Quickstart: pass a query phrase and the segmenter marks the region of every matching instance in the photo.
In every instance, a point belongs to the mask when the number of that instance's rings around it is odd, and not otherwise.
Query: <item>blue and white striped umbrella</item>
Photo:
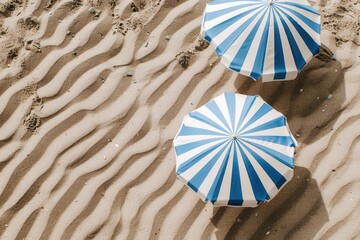
[[[309,4],[306,0],[214,0],[207,4],[204,14],[201,31],[205,39],[213,45],[216,49],[216,53],[222,57],[221,61],[227,67],[244,75],[249,76],[256,80],[262,76],[263,81],[282,80],[287,80],[294,79],[300,71],[311,58],[319,52],[320,44],[320,14],[314,9]]]
[[[182,125],[173,142],[176,154],[176,171],[178,178],[199,194],[204,201],[210,201],[217,206],[238,206],[255,207],[260,203],[269,200],[274,197],[287,181],[293,177],[293,160],[296,143],[288,128],[285,116],[271,107],[258,96],[249,96],[231,93],[224,93],[184,117]]]

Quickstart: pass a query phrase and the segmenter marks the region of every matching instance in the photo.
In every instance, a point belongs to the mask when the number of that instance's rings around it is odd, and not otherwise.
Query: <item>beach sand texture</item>
[[[315,0],[310,3],[322,13],[322,41],[325,50],[308,64],[294,81],[265,83],[257,82],[226,69],[214,52],[198,35],[206,0],[144,0],[140,1],[120,0],[0,0],[0,239],[194,239],[360,239],[360,93],[360,44],[359,27],[360,5],[356,0]],[[225,91],[262,96],[267,102],[287,116],[291,129],[299,143],[295,160],[295,177],[272,201],[255,208],[215,208],[209,203],[204,204],[195,193],[175,178],[175,154],[172,148],[172,140],[180,126],[183,116]],[[333,51],[337,59],[330,59]]]

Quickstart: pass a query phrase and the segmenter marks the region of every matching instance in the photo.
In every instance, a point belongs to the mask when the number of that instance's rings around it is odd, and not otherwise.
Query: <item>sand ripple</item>
[[[266,83],[256,82],[225,69],[210,47],[204,46],[198,35],[205,1],[194,0],[114,1],[8,1],[4,3],[15,7],[12,11],[0,12],[1,32],[0,45],[5,55],[1,55],[0,90],[0,239],[194,239],[263,239],[354,239],[359,236],[360,196],[359,162],[360,136],[359,60],[352,57],[349,52],[360,53],[355,38],[340,44],[333,34],[324,29],[323,42],[339,56],[339,60],[332,60],[325,54],[310,62],[295,81]],[[184,115],[225,91],[259,95],[288,117],[290,125],[300,144],[296,159],[295,177],[274,200],[255,209],[213,208],[211,204],[203,204],[196,195],[176,179],[174,154],[171,144]],[[334,1],[325,9],[328,16],[339,9],[340,1]],[[350,2],[340,13],[354,9]],[[16,51],[18,56],[10,58],[9,51]],[[95,7],[95,13],[89,13],[89,7]],[[19,38],[23,41],[10,41]]]

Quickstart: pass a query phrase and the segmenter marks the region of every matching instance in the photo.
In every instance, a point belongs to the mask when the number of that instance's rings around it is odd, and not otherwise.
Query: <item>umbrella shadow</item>
[[[300,142],[309,143],[314,142],[331,131],[333,125],[343,109],[343,104],[345,100],[344,76],[346,69],[342,67],[340,62],[332,58],[332,51],[323,44],[319,54],[309,62],[299,74],[295,80],[278,82],[274,81],[270,82],[262,83],[261,80],[255,82],[250,78],[239,75],[237,81],[235,81],[235,87],[238,93],[250,95],[259,95],[268,103],[287,117],[292,133],[295,134]]]
[[[268,203],[264,203],[256,208],[240,208],[226,207],[214,208],[214,214],[211,220],[212,223],[217,230],[215,234],[217,239],[307,239],[313,239],[314,237],[324,224],[329,221],[328,214],[322,198],[320,190],[315,179],[311,178],[311,174],[309,170],[305,168],[296,166],[293,179]]]

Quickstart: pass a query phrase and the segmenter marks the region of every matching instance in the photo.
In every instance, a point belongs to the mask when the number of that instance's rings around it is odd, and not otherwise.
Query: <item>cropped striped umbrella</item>
[[[176,173],[178,178],[199,194],[204,201],[208,201],[217,206],[238,206],[255,207],[260,203],[269,200],[274,197],[287,181],[293,177],[293,159],[296,142],[288,128],[285,116],[271,107],[258,96],[249,96],[231,93],[224,93],[184,117],[182,125],[173,142],[176,154]]]
[[[282,80],[288,80],[296,78],[298,73],[312,57],[318,53],[320,48],[320,14],[313,8],[309,4],[306,0],[215,0],[208,3],[204,12],[202,27],[202,33],[205,39],[214,46],[218,55],[221,56],[221,62],[227,67],[244,75],[249,76],[256,80],[262,76],[263,81]]]

